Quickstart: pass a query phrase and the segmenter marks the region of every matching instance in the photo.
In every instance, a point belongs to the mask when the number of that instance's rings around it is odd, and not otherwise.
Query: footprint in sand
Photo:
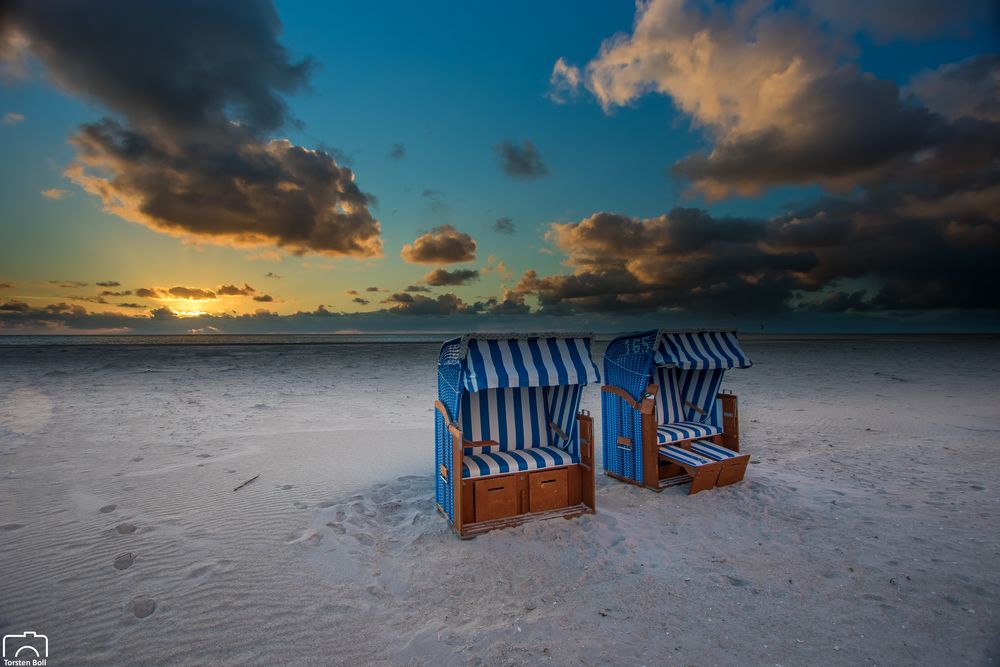
[[[134,462],[140,462],[144,460],[144,457],[140,456],[137,456],[130,459]]]
[[[294,503],[293,501],[293,506],[298,509],[306,509],[310,506],[306,503],[300,502],[299,501],[295,501]]]
[[[199,458],[206,459],[211,457],[211,455],[209,454],[204,453],[202,454],[198,454],[197,457]]]
[[[116,531],[120,534],[125,535],[134,533],[137,529],[136,525],[129,522],[124,522],[116,526]]]
[[[290,484],[286,484],[282,485],[276,485],[276,488],[280,490],[290,490],[294,488],[294,486]]]
[[[156,608],[157,604],[154,599],[144,596],[135,597],[131,602],[131,608],[134,615],[138,618],[145,618],[153,614]]]
[[[113,562],[115,569],[120,570],[125,570],[131,567],[135,560],[136,555],[131,552],[126,552],[116,556]]]
[[[0,530],[5,531],[11,531],[19,529],[24,527],[24,524],[11,523],[9,524],[5,524],[0,526]]]
[[[333,531],[339,535],[343,535],[346,533],[346,529],[342,524],[333,522],[327,522],[326,526],[330,527]]]
[[[100,513],[109,513],[117,509],[117,505],[113,504],[102,506],[99,510]]]

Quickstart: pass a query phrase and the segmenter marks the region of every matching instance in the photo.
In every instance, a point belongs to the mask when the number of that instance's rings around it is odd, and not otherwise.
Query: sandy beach
[[[32,631],[49,636],[51,665],[483,664],[622,665],[990,665],[1000,661],[1000,344],[994,337],[843,337],[745,338],[754,368],[728,373],[724,386],[739,394],[744,448],[754,458],[745,482],[689,497],[682,486],[655,493],[598,476],[597,515],[529,524],[460,542],[434,508],[432,478],[436,345],[423,343],[259,346],[0,346],[0,629],[5,634]],[[589,386],[583,400],[601,427],[598,388]]]

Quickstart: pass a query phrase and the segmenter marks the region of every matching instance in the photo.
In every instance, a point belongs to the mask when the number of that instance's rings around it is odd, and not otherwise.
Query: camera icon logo
[[[3,636],[2,658],[48,658],[48,636],[27,631],[21,634],[12,634]]]

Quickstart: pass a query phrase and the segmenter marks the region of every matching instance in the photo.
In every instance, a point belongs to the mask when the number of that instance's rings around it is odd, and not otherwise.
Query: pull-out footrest
[[[660,456],[682,467],[691,478],[691,484],[689,495],[705,490],[715,487],[723,463],[697,453],[672,445],[658,447]]]
[[[705,440],[698,440],[691,443],[691,452],[720,463],[721,468],[716,485],[721,486],[730,484],[740,481],[744,478],[750,458],[749,454],[742,454]]]

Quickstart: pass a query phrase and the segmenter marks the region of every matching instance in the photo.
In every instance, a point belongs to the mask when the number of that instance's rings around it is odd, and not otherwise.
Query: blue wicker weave
[[[448,410],[453,420],[458,413],[459,402],[462,391],[461,383],[463,360],[461,338],[455,338],[444,343],[439,354],[438,373],[438,397]],[[441,464],[449,470],[453,469],[453,457],[452,436],[443,417],[439,411],[435,410],[435,463],[436,501],[452,522],[454,518],[454,508],[453,495],[447,487],[451,482],[443,479],[439,473]]]
[[[642,480],[642,443],[641,413],[631,407],[621,397],[608,393],[602,393],[603,457],[605,470],[637,482]],[[658,330],[622,335],[612,340],[604,354],[604,383],[624,389],[634,400],[641,400],[645,389],[649,383],[652,370],[654,347],[658,337]],[[630,438],[633,444],[629,447],[618,445],[619,436]]]

